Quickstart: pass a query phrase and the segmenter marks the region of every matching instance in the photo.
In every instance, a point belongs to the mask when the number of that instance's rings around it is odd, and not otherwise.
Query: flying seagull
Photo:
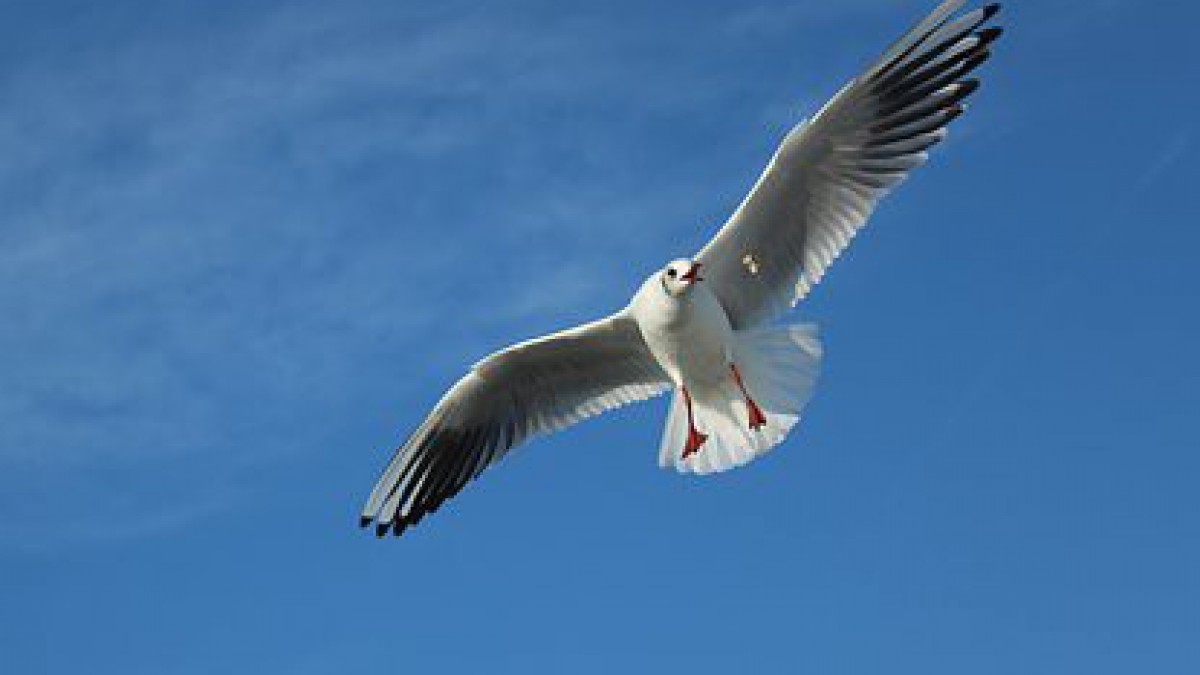
[[[771,321],[803,299],[870,216],[879,200],[927,159],[926,151],[946,137],[946,126],[963,112],[963,101],[978,88],[978,80],[967,77],[986,60],[1002,29],[987,26],[1000,9],[996,4],[961,12],[965,0],[947,0],[894,44],[872,66],[841,89],[813,118],[802,122],[786,135],[752,190],[712,240],[695,257],[671,261],[644,281],[626,307],[606,318],[508,347],[479,361],[444,396],[388,463],[363,508],[360,524],[399,535],[442,504],[518,444],[622,405],[674,392],[659,449],[659,464],[682,472],[708,474],[743,465],[778,445],[798,421],[815,384],[822,351],[813,324],[778,326]]]

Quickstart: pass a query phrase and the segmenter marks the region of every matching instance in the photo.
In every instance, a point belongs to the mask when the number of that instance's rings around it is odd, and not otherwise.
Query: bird
[[[824,351],[814,324],[779,325],[779,318],[804,299],[871,216],[879,201],[928,159],[928,151],[946,138],[948,125],[965,111],[964,101],[980,86],[972,74],[988,57],[1002,29],[994,24],[999,4],[968,8],[965,0],[945,0],[836,93],[816,114],[794,126],[784,137],[754,186],[713,238],[694,257],[672,260],[645,279],[626,307],[604,318],[505,348],[477,362],[442,397],[390,459],[366,501],[358,521],[379,535],[404,533],[519,445],[616,407],[672,393],[658,452],[659,465],[689,474],[708,475],[744,465],[779,445],[796,425],[815,387]]]

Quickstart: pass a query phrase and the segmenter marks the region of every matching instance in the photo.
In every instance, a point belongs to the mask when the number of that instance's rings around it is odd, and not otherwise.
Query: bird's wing
[[[802,299],[867,220],[879,200],[926,160],[926,151],[945,137],[947,124],[963,112],[962,101],[976,89],[979,81],[965,77],[988,58],[990,44],[1000,35],[1000,28],[982,28],[999,10],[994,4],[959,15],[963,0],[948,0],[897,42],[868,70],[841,89],[812,119],[801,123],[787,135],[754,187],[720,231],[696,257],[704,267],[706,279],[726,309],[735,328],[746,328],[774,317]]]
[[[393,457],[374,488],[361,514],[364,527],[374,521],[381,536],[391,527],[396,535],[434,510],[513,447],[535,435],[549,433],[618,406],[658,395],[670,387],[670,380],[647,349],[635,320],[622,312],[604,319],[513,346],[481,360],[443,396],[439,403]]]

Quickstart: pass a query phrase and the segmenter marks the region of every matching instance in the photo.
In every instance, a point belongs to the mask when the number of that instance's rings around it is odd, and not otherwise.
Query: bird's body
[[[701,283],[691,292],[677,297],[666,293],[657,273],[644,282],[630,303],[629,310],[637,323],[648,349],[676,387],[685,386],[694,391],[712,386],[727,377],[734,337],[729,319],[724,309],[708,287]]]
[[[947,0],[885,52],[871,67],[840,90],[816,115],[787,134],[754,187],[714,238],[693,258],[673,261],[643,282],[627,307],[606,318],[509,347],[480,361],[446,393],[388,464],[364,506],[361,523],[399,534],[438,507],[514,447],[533,436],[549,433],[614,407],[674,391],[659,450],[659,465],[695,475],[717,472],[745,464],[778,445],[798,421],[815,385],[822,353],[813,324],[778,326],[771,322],[805,297],[870,216],[879,200],[927,160],[927,150],[944,140],[948,124],[963,112],[962,101],[977,89],[979,81],[966,77],[986,59],[1001,30],[982,26],[998,12],[997,4],[958,14],[965,0]]]
[[[628,314],[636,323],[647,350],[677,392],[667,420],[660,448],[660,464],[687,472],[710,473],[746,463],[780,441],[797,420],[814,382],[821,351],[814,335],[806,334],[799,345],[789,338],[787,331],[734,331],[727,311],[706,283],[701,280],[697,264],[679,260],[668,265],[664,273],[650,275],[621,314]],[[774,372],[791,366],[793,378],[782,379],[786,386],[780,386]],[[761,338],[784,335],[782,343]]]

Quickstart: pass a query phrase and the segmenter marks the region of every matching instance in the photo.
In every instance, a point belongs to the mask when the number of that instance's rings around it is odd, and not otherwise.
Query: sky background
[[[360,505],[392,449],[469,364],[497,347],[615,310],[661,262],[697,251],[741,199],[781,137],[935,4],[931,1],[763,2],[106,2],[6,0],[0,8],[0,670],[9,673],[685,672],[988,674],[1200,673],[1200,374],[1196,183],[1197,111],[1194,2],[1014,0],[1001,16],[1008,31],[983,73],[984,87],[928,165],[890,198],[794,319],[819,321],[827,349],[824,376],[804,421],[782,448],[742,470],[701,480],[660,471],[654,462],[666,399],[620,411],[525,446],[404,538],[378,541],[355,527]]]

